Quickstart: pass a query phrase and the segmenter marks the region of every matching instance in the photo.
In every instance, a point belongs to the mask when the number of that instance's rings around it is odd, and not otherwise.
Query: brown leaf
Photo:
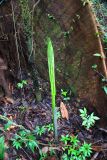
[[[53,150],[57,150],[60,151],[62,150],[58,147],[50,147],[46,146],[42,148],[42,152],[45,153],[49,152]]]
[[[7,127],[7,131],[8,131],[12,130],[16,128],[16,126],[12,125],[8,128]]]
[[[97,146],[93,145],[92,147],[92,151],[93,150],[97,152],[99,152],[103,149],[101,148],[103,147],[99,146],[95,145]]]
[[[13,98],[7,97],[5,97],[5,101],[10,104],[14,104],[14,102]]]
[[[45,146],[47,147],[43,147],[42,149],[42,153],[47,153],[49,151],[49,147]]]
[[[64,103],[62,101],[60,104],[60,109],[62,117],[63,118],[67,119],[68,121],[69,117],[68,112]]]

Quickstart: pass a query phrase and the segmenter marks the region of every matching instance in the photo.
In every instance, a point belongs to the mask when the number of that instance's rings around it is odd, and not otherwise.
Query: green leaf
[[[83,153],[80,153],[84,155],[84,157],[89,157],[92,152],[91,144],[89,144],[85,142],[84,143],[80,148],[79,151]]]
[[[79,109],[80,113],[82,113],[83,115],[84,111],[83,109]]]
[[[78,136],[70,136],[70,141],[75,148],[78,144],[79,142],[79,141],[77,137]]]
[[[27,80],[22,80],[22,84],[27,85]]]
[[[107,79],[105,77],[104,79],[103,77],[102,82],[107,82]]]
[[[57,120],[57,116],[56,103],[55,99],[56,95],[56,91],[55,78],[55,71],[54,56],[54,51],[51,39],[49,37],[47,40],[47,45],[48,43],[47,48],[47,52],[48,60],[48,64],[49,76],[51,89],[52,103],[52,108],[53,118],[52,116],[54,123],[55,136],[56,142],[57,140],[57,136],[58,138],[57,133],[58,135],[57,130],[57,125],[58,127]]]
[[[21,148],[22,147],[20,141],[18,141],[14,140],[13,143],[13,148],[14,146],[17,150]]]
[[[98,38],[100,36],[100,32],[96,32],[95,34]]]
[[[87,115],[87,110],[85,107],[84,109],[80,109],[81,114],[80,115],[82,119],[83,120],[82,125],[86,127],[86,129],[88,129],[94,125],[96,120],[99,120],[99,117],[95,116],[94,117],[94,113],[91,113],[91,115]]]
[[[87,122],[88,121],[83,121],[82,124],[84,126],[86,126]]]
[[[93,64],[95,65],[92,65],[92,69],[96,69],[97,68],[97,64]]]
[[[17,87],[22,89],[23,88],[23,84],[21,83],[17,83]]]
[[[39,127],[41,126],[37,126],[35,130],[36,134],[40,136],[45,133],[46,129],[45,126]]]
[[[70,136],[68,135],[64,135],[66,136],[62,135],[60,140],[65,144],[67,144],[70,139]]]
[[[5,147],[4,139],[3,135],[1,138],[0,136],[0,160],[4,160]]]
[[[104,91],[106,94],[107,96],[107,86],[103,86]]]
[[[96,116],[94,116],[94,120],[99,120],[100,118]]]
[[[62,160],[70,160],[67,154],[64,153],[62,156]]]
[[[65,91],[61,89],[61,94],[66,97],[67,95],[67,91]]]
[[[49,130],[47,131],[53,131],[54,129],[54,128],[53,124],[49,124],[47,126],[46,124],[46,128]]]
[[[92,54],[97,57],[101,57],[101,54],[97,53],[94,53],[96,54]]]
[[[12,121],[8,121],[7,124],[5,124],[4,128],[6,131],[9,127],[10,128],[13,123]]]
[[[54,52],[51,40],[52,39],[48,38],[48,47],[47,51],[48,57],[48,63],[49,73],[51,88],[51,93],[52,95],[56,95],[56,91],[55,82],[55,76],[54,67],[55,69],[54,64]]]
[[[27,145],[28,147],[28,149],[29,147],[34,154],[34,152],[35,147],[38,148],[38,143],[35,141],[29,141]]]
[[[26,131],[24,130],[20,131],[19,133],[22,137],[26,135]]]

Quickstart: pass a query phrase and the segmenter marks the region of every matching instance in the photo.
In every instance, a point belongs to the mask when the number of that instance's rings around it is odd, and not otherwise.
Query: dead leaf
[[[97,146],[93,145],[92,148],[92,150],[98,152],[102,151],[102,147],[100,146],[99,146],[95,145]]]
[[[103,143],[103,144],[99,146],[100,145],[93,145],[92,148],[94,151],[99,152],[105,150],[107,150],[107,143]]]
[[[7,131],[8,131],[12,130],[16,128],[16,126],[12,125],[8,128],[7,127]]]
[[[42,152],[45,153],[49,152],[53,150],[57,150],[60,151],[62,150],[58,147],[50,147],[46,146],[42,148]]]
[[[45,154],[49,151],[49,147],[45,146],[47,147],[43,147],[42,149],[42,153],[46,153]]]
[[[7,97],[5,97],[6,102],[12,104],[14,104],[14,102],[13,98]]]
[[[67,119],[68,121],[69,119],[69,117],[68,112],[64,103],[62,101],[60,104],[60,109],[62,117],[63,118]]]

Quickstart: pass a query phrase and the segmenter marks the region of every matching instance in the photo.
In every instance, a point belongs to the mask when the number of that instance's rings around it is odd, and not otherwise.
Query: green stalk
[[[51,40],[49,37],[47,41],[48,46],[47,49],[48,63],[49,76],[51,89],[52,103],[52,110],[53,118],[52,116],[54,125],[55,138],[56,142],[58,140],[57,127],[57,112],[55,99],[56,95],[56,91],[55,80],[55,74],[54,59],[54,52]]]
[[[0,138],[0,160],[4,160],[5,149],[5,145],[4,138],[3,136],[1,137]]]

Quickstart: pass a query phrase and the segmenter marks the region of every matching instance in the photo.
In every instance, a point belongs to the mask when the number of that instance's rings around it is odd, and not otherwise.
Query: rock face
[[[34,14],[33,22],[34,26],[35,48],[35,62],[37,69],[39,73],[42,78],[48,80],[47,57],[46,44],[46,40],[47,36],[51,37],[53,43],[55,54],[55,60],[56,68],[55,66],[56,74],[56,79],[57,87],[62,88],[62,86],[68,88],[75,88],[80,97],[81,98],[85,99],[89,102],[90,106],[94,106],[98,112],[102,117],[106,118],[107,112],[106,105],[107,107],[107,98],[101,88],[99,77],[93,70],[92,67],[93,63],[98,65],[99,72],[102,72],[102,62],[99,58],[93,57],[93,54],[100,53],[101,49],[99,43],[99,37],[96,36],[97,29],[95,20],[90,7],[87,3],[84,7],[81,0],[51,0],[53,1],[47,0],[41,0],[39,4],[36,6]],[[16,54],[12,54],[13,50],[15,52],[17,48],[7,45],[10,44],[14,45],[12,36],[14,37],[13,20],[7,16],[4,16],[4,20],[3,17],[1,23],[6,28],[5,32],[7,33],[10,38],[8,42],[1,42],[0,40],[0,52],[3,47],[4,43],[6,43],[5,53],[9,46],[10,49],[9,55],[15,56],[14,60],[18,61],[15,55]],[[11,14],[11,8],[10,4],[6,4],[9,6],[2,6],[2,10],[0,12],[0,16],[3,15]],[[7,26],[12,26],[8,28]]]

